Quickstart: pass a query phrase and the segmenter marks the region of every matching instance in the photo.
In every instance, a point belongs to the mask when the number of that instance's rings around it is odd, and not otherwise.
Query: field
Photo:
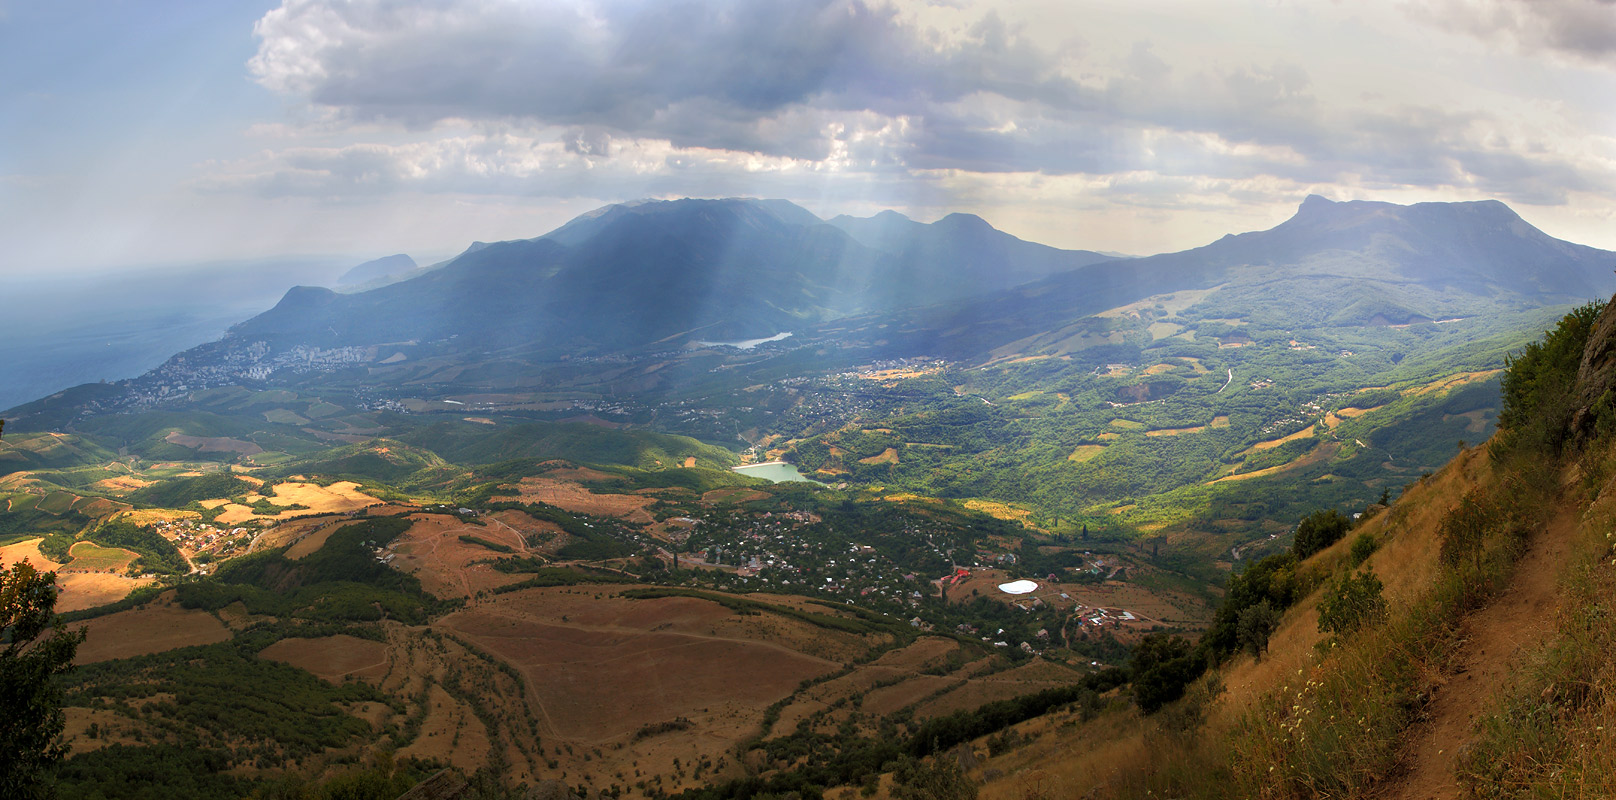
[[[520,502],[541,502],[569,511],[594,515],[618,517],[632,522],[647,523],[654,521],[645,508],[656,502],[654,498],[636,495],[610,494],[595,494],[577,482],[547,476],[525,478],[515,485],[518,495],[494,498]]]
[[[116,548],[103,548],[88,542],[76,543],[70,551],[76,558],[68,565],[64,566],[44,556],[38,549],[39,539],[31,539],[0,548],[0,564],[8,565],[26,559],[39,571],[55,571],[61,592],[55,609],[62,613],[95,607],[120,600],[135,589],[152,583],[151,579],[131,577],[124,574],[124,570],[134,557],[129,551]]]
[[[215,521],[222,525],[236,525],[255,520],[281,520],[304,515],[345,513],[362,509],[383,502],[359,491],[359,485],[351,481],[340,481],[327,486],[302,482],[279,483],[275,485],[275,496],[268,499],[274,505],[301,505],[307,508],[283,511],[272,515],[257,514],[252,508],[235,503],[208,501],[224,509]]]
[[[758,732],[765,706],[791,694],[802,681],[833,671],[868,645],[864,639],[772,614],[741,616],[713,602],[684,596],[631,601],[611,591],[562,587],[505,594],[441,619],[433,625],[516,668],[523,677],[540,739],[555,746],[568,780],[578,777],[600,787],[640,770],[648,777],[659,774],[663,785],[699,785],[672,762],[721,764],[733,757],[733,745]],[[437,723],[447,727],[455,712],[446,704]]]
[[[387,645],[382,642],[345,635],[337,635],[313,639],[295,638],[282,639],[259,652],[258,657],[286,663],[305,670],[333,683],[339,683],[349,676],[378,680],[387,673],[389,662]]]
[[[495,571],[488,562],[500,554],[478,545],[461,540],[460,536],[472,536],[510,547],[517,556],[529,553],[521,531],[533,532],[546,525],[517,514],[490,515],[485,525],[471,525],[447,515],[416,514],[410,517],[414,524],[394,543],[395,567],[420,577],[424,589],[438,597],[471,597],[480,592],[523,580],[523,576]],[[519,530],[510,523],[523,526]]]
[[[262,447],[253,443],[225,437],[200,437],[183,434],[176,431],[168,434],[163,440],[169,443],[193,449],[201,453],[226,452],[249,456],[264,452]]]
[[[527,674],[551,736],[594,743],[625,738],[645,724],[681,716],[712,722],[733,736],[758,719],[763,707],[784,696],[800,681],[835,669],[835,662],[805,654],[770,639],[794,641],[833,635],[768,615],[743,623],[720,605],[688,597],[633,601],[576,590],[550,589],[505,595],[476,609],[451,615],[438,623],[517,666]],[[771,637],[750,636],[763,626],[783,629]]]
[[[69,551],[72,557],[71,563],[64,570],[72,572],[107,572],[122,573],[139,555],[123,548],[111,548],[103,547],[87,541],[75,543]]]
[[[203,611],[183,609],[173,605],[155,604],[145,607],[96,618],[72,627],[87,631],[86,639],[79,647],[75,663],[84,664],[162,652],[181,647],[219,642],[230,638],[230,631],[213,616]]]

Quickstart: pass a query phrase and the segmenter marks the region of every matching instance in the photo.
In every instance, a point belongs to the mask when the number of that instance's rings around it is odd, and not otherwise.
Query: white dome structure
[[[999,590],[1005,593],[1015,595],[1019,595],[1031,593],[1039,588],[1036,582],[1029,580],[1018,580],[998,585]]]

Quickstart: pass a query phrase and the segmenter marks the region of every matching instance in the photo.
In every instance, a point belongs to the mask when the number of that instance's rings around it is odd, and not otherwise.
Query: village
[[[249,552],[254,532],[245,527],[225,527],[203,520],[188,518],[159,520],[151,527],[174,545],[199,574],[207,574],[217,567],[216,562]]]
[[[1032,656],[1060,647],[1080,653],[1110,651],[1086,645],[1137,638],[1150,630],[1176,623],[1152,618],[1113,602],[1127,567],[1113,556],[1085,553],[1080,565],[1037,576],[1039,580],[1018,579],[1016,553],[998,550],[989,539],[983,547],[959,548],[947,533],[911,523],[893,531],[853,530],[832,526],[805,512],[748,514],[730,510],[714,509],[679,520],[688,530],[677,549],[680,568],[716,572],[699,580],[721,590],[780,592],[820,597],[906,618],[913,627],[928,631],[948,631]]]

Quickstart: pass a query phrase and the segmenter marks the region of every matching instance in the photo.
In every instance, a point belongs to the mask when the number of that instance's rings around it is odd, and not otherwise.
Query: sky
[[[0,275],[67,275],[151,265],[303,254],[373,257],[403,251],[426,263],[480,241],[534,237],[600,205],[640,198],[752,196],[788,198],[825,217],[895,209],[923,221],[968,211],[1017,236],[1058,246],[1142,254],[1180,250],[1284,221],[1306,195],[1405,202],[1501,199],[1550,235],[1616,250],[1616,0],[1245,1],[697,0],[550,2],[535,0],[283,0],[275,2],[0,0]]]

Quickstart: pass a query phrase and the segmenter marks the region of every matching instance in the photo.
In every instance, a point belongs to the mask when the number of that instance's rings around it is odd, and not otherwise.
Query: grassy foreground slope
[[[1616,423],[1610,388],[1615,379],[1616,313],[1598,303],[1571,313],[1541,341],[1516,354],[1504,378],[1503,428],[1486,446],[1467,449],[1436,474],[1419,481],[1397,502],[1307,558],[1272,564],[1260,592],[1231,590],[1227,604],[1254,606],[1286,594],[1296,599],[1267,636],[1254,636],[1247,651],[1225,657],[1151,716],[1123,703],[1101,713],[1058,710],[986,742],[989,757],[974,771],[985,797],[1067,796],[1224,798],[1401,797],[1606,797],[1616,794],[1616,670],[1608,656],[1616,642],[1616,624],[1605,610],[1616,579],[1610,532],[1616,517]],[[1132,693],[1144,705],[1137,668]]]

